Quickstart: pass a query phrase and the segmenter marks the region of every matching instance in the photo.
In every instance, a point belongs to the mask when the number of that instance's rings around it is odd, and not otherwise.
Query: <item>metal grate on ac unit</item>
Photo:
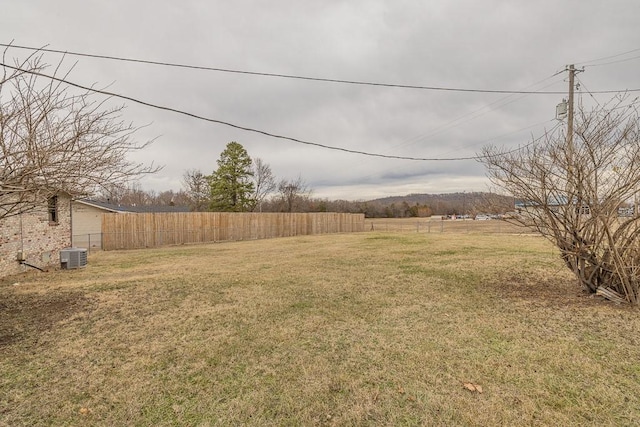
[[[87,249],[83,248],[66,248],[61,250],[60,251],[60,261],[62,269],[73,269],[82,268],[87,265]]]

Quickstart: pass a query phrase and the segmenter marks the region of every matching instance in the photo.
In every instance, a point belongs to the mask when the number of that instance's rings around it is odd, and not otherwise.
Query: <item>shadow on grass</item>
[[[497,276],[495,280],[490,280],[485,283],[487,289],[492,291],[497,297],[510,300],[518,300],[525,301],[534,305],[541,305],[549,307],[590,307],[608,305],[628,309],[630,305],[618,305],[581,289],[575,278],[567,271],[556,271],[552,274],[548,274],[512,269],[503,272]]]
[[[69,318],[79,312],[84,310],[90,305],[90,301],[81,292],[71,292],[24,293],[12,292],[12,289],[6,289],[0,293],[0,349],[13,344],[20,342],[23,347],[30,344],[34,345],[38,343],[39,335],[52,329],[56,323]]]

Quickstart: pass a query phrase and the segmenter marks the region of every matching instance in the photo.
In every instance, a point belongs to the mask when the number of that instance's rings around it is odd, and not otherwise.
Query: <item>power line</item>
[[[601,63],[597,63],[589,65],[583,66],[586,67],[594,67],[603,66],[621,63],[630,61],[640,59],[640,56],[636,56],[628,58],[607,62]]]
[[[640,51],[640,48],[636,48],[628,51],[617,54],[612,55],[599,58],[585,61],[579,61],[573,62],[579,64],[580,64],[584,66],[595,66],[593,65],[586,65],[593,62],[597,62],[611,59],[626,55],[632,53]],[[605,65],[603,64],[598,64],[601,65]]]
[[[522,146],[502,152],[501,155],[506,155],[514,153],[522,150],[528,147],[537,143],[546,136],[555,132],[562,124],[562,122],[558,121],[549,131],[545,131],[541,136],[527,143]],[[518,133],[525,130],[550,122],[556,121],[556,119],[551,119],[511,132],[504,134],[482,141],[474,143],[473,145],[477,145],[487,143],[500,138]],[[488,157],[487,156],[479,155],[473,158],[475,160],[480,161]],[[375,175],[375,173],[371,173],[373,174],[366,175],[365,178],[369,178]],[[384,172],[391,170],[392,169],[388,169]]]
[[[238,74],[293,79],[311,81],[370,86],[409,89],[439,91],[475,93],[516,94],[557,95],[567,94],[563,91],[525,91],[503,90],[477,89],[413,85],[398,84],[374,82],[351,80],[325,78],[285,74],[249,71],[175,63],[113,56],[60,50],[45,48],[39,48],[9,44],[0,43],[0,46],[7,48],[12,48],[84,57],[145,64],[171,67]],[[621,90],[607,90],[594,92],[603,94],[621,92]],[[640,91],[640,89],[625,90],[631,92]]]
[[[527,96],[526,94],[517,96],[513,94],[503,97],[493,102],[449,121],[429,131],[403,141],[386,151],[391,152],[392,150],[413,145],[426,139],[430,139],[437,135],[442,133],[447,130],[458,126],[463,123],[473,120],[485,114],[481,111],[488,109],[491,111],[517,101]],[[481,142],[476,142],[472,145],[476,145],[491,141],[498,138],[512,134],[546,123],[551,120],[545,120],[545,121],[510,133],[501,135]],[[524,88],[525,90],[543,83],[559,74],[560,73],[556,73],[550,76],[528,86]],[[543,87],[544,89],[558,82],[555,81]],[[462,120],[470,116],[469,120]],[[495,107],[492,107],[497,104],[502,104]],[[458,151],[459,148],[450,151]],[[455,122],[461,122],[456,125]],[[510,98],[515,98],[510,100]]]
[[[499,99],[489,104],[483,106],[475,110],[465,114],[442,125],[437,127],[430,132],[421,135],[402,145],[402,146],[411,145],[423,140],[437,135],[447,130],[476,119],[491,111],[494,111],[507,105],[511,104],[520,100],[527,96],[526,94],[522,95],[516,97],[512,94]],[[553,77],[551,76],[529,86],[532,87]],[[553,82],[546,86],[548,87],[558,82]],[[469,120],[462,120],[469,117]]]
[[[578,84],[580,84],[590,96],[593,100],[598,106],[599,107],[601,107],[601,105],[598,101],[593,95],[593,94],[586,86],[582,80],[576,77],[577,81],[578,79]]]
[[[91,92],[100,94],[111,97],[127,100],[138,104],[156,109],[167,111],[183,115],[200,120],[219,124],[250,132],[261,134],[269,137],[286,140],[298,143],[327,149],[368,156],[392,159],[420,161],[455,161],[478,160],[485,158],[485,156],[451,157],[449,158],[426,158],[403,156],[388,155],[368,152],[327,145],[285,136],[243,126],[237,125],[227,122],[202,116],[173,108],[158,105],[127,96],[78,84],[67,80],[37,72],[32,70],[27,70],[16,67],[0,62],[0,66],[8,68],[19,72],[33,75],[45,78],[74,87]],[[517,151],[539,141],[542,137],[528,143],[522,147],[505,152],[506,154]],[[557,128],[557,126],[550,131],[544,134],[552,132]]]
[[[31,70],[27,70],[0,62],[0,66],[8,68],[22,73],[26,73],[48,79],[87,91],[125,100],[156,109],[167,111],[183,115],[200,120],[223,125],[250,132],[261,134],[269,137],[286,140],[302,144],[338,151],[374,157],[393,159],[421,161],[449,161],[478,160],[479,156],[465,157],[437,158],[428,158],[388,155],[368,152],[327,145],[276,134],[216,119],[206,117],[180,110],[170,107],[162,106],[127,96],[78,84],[64,79]]]
[[[513,153],[519,151],[535,144],[547,136],[554,133],[559,127],[563,125],[562,121],[558,121],[555,126],[552,127],[549,131],[545,131],[542,135],[535,139],[520,147],[502,152],[500,155],[505,155]],[[479,156],[478,155],[479,159],[485,158],[488,156]]]

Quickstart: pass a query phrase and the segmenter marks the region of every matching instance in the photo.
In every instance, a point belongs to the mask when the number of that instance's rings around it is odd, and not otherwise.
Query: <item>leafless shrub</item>
[[[637,305],[640,297],[640,231],[637,204],[637,192],[640,187],[640,138],[638,113],[633,102],[629,103],[624,96],[591,111],[580,108],[577,113],[573,143],[569,145],[564,131],[548,132],[541,141],[527,145],[520,150],[510,152],[494,147],[484,147],[483,162],[493,183],[517,199],[518,214],[511,221],[533,228],[551,241],[559,248],[562,258],[584,287],[593,293],[607,294],[610,299],[620,298]],[[622,207],[634,202],[635,208],[633,214]]]

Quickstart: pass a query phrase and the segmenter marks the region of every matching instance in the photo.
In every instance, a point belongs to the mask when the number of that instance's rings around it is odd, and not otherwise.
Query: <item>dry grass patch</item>
[[[472,219],[458,220],[423,218],[414,217],[412,218],[371,218],[365,219],[364,231],[398,232],[413,233],[417,232],[422,233],[498,233],[512,234],[515,233],[519,234],[523,232],[523,227],[500,220],[481,220],[477,221]]]
[[[0,425],[525,425],[629,425],[639,418],[640,351],[635,333],[640,325],[637,311],[585,296],[561,266],[553,249],[541,238],[514,235],[450,234],[387,234],[375,232],[93,254],[86,270],[24,275],[0,282],[0,333],[11,338],[0,339]],[[465,382],[481,386],[482,393],[464,388]]]

